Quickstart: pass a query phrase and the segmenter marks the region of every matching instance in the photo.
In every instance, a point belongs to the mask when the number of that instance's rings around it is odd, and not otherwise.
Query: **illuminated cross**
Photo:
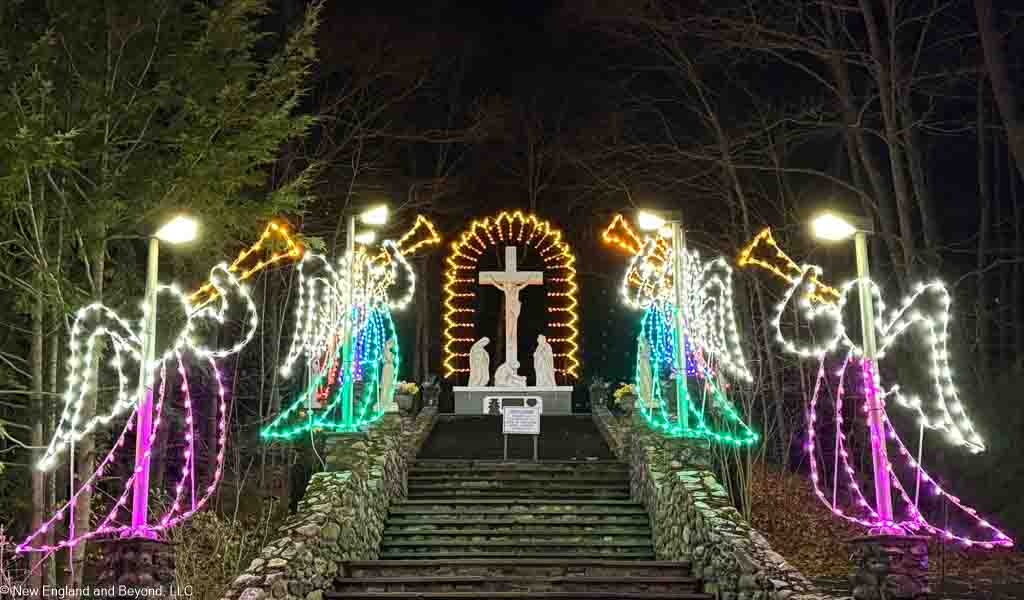
[[[479,284],[484,285],[493,285],[505,293],[505,362],[518,361],[517,340],[517,325],[522,303],[519,298],[519,291],[529,285],[538,285],[543,283],[543,272],[517,271],[517,248],[513,246],[506,246],[505,251],[505,267],[504,271],[479,272]]]

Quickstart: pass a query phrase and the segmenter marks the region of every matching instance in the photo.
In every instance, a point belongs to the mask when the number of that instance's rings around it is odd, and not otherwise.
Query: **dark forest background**
[[[19,1],[0,5],[0,275],[7,300],[0,308],[0,517],[8,538],[19,540],[67,494],[67,469],[45,478],[27,468],[59,416],[70,319],[79,306],[98,299],[131,316],[144,286],[145,242],[139,238],[176,207],[187,206],[212,229],[197,249],[164,251],[160,279],[194,287],[214,262],[235,256],[274,214],[289,220],[310,247],[336,257],[345,246],[344,211],[385,200],[394,211],[384,235],[403,232],[420,213],[433,219],[448,241],[417,259],[417,299],[396,321],[403,335],[402,379],[418,381],[441,372],[441,275],[448,242],[472,219],[507,209],[529,210],[561,226],[577,254],[582,302],[583,378],[631,380],[639,315],[623,307],[617,291],[627,260],[602,244],[599,235],[614,214],[649,207],[681,210],[691,246],[731,259],[766,224],[793,259],[823,265],[826,279],[836,284],[853,276],[853,244],[819,245],[808,235],[807,222],[822,207],[866,215],[873,221],[872,268],[887,297],[897,298],[919,280],[944,279],[954,295],[952,365],[966,405],[990,450],[972,457],[938,440],[924,452],[963,497],[1014,533],[1024,531],[1018,490],[1023,483],[1024,289],[1024,143],[1023,12],[1014,2],[921,0],[743,0],[677,2],[610,0],[461,3],[446,1],[307,4],[299,0],[184,3],[167,0],[142,9],[131,2],[33,7]],[[277,373],[291,334],[293,267],[266,272],[251,283],[263,320],[256,340],[228,367],[233,411],[229,476],[216,510],[230,519],[249,513],[268,521],[269,496],[286,494],[294,473],[320,468],[309,442],[271,448],[258,442],[258,429],[298,392]],[[807,469],[798,447],[810,367],[782,354],[767,332],[768,317],[783,288],[765,272],[735,272],[740,327],[756,383],[737,396],[765,441],[751,456],[731,457],[730,470],[762,461],[797,472]],[[137,91],[152,77],[146,57],[188,48],[193,61],[174,62],[172,84],[150,88],[153,106],[136,109]],[[152,135],[147,115],[182,143],[136,150],[130,141]],[[109,440],[102,433],[72,468],[83,474]],[[179,15],[182,26],[158,37],[159,8]],[[120,141],[101,135],[119,113],[130,128]],[[129,86],[109,85],[111,61],[120,58]],[[95,493],[77,512],[86,517],[110,498]],[[54,580],[70,572],[60,555],[43,574]],[[233,15],[222,36],[208,33],[224,14]],[[102,386],[93,401],[101,407],[114,394]],[[523,319],[544,316],[527,301]]]

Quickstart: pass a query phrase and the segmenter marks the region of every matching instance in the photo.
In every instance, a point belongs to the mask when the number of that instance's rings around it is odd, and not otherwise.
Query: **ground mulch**
[[[770,467],[756,468],[752,481],[752,524],[765,535],[775,549],[811,579],[844,583],[852,570],[846,540],[865,534],[861,528],[835,517],[817,498],[810,483],[805,476],[786,472]],[[930,571],[935,589],[946,590],[952,597],[979,598],[1024,598],[1024,552],[1010,549],[965,549],[953,545],[933,543],[930,547]]]

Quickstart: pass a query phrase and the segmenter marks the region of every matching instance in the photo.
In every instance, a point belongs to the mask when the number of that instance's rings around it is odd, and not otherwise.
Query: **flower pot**
[[[406,415],[411,415],[414,413],[415,405],[415,396],[404,394],[396,394],[394,397],[397,405],[401,414]]]

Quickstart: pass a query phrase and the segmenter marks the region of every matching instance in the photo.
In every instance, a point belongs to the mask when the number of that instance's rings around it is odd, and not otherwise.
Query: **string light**
[[[236,259],[227,269],[232,274],[240,273],[238,280],[244,281],[262,270],[279,262],[287,260],[297,260],[302,256],[303,250],[302,246],[292,238],[285,224],[272,221],[253,245],[242,251]],[[212,283],[207,283],[191,294],[189,298],[190,305],[200,307],[217,297],[217,291]],[[277,251],[272,253],[269,258],[259,260],[254,264],[245,264],[248,258],[257,254],[274,237],[279,238],[286,248],[282,251]]]
[[[659,302],[645,310],[638,340],[637,362],[635,372],[635,387],[641,394],[640,402],[641,412],[651,427],[671,436],[687,436],[707,438],[719,443],[743,446],[755,443],[759,437],[741,418],[735,408],[722,391],[722,386],[714,372],[699,355],[687,352],[687,363],[693,362],[694,371],[705,394],[710,393],[715,414],[722,418],[727,426],[734,427],[735,431],[719,431],[711,428],[707,422],[709,415],[703,404],[699,409],[694,402],[686,402],[690,412],[697,420],[696,427],[683,428],[677,419],[673,419],[664,397],[661,382],[661,373],[667,371],[673,378],[683,376],[676,362],[675,346],[678,342],[674,324],[673,305]],[[642,378],[643,344],[650,350],[650,355],[652,398],[642,398]],[[676,386],[680,393],[689,394],[688,385]],[[688,339],[684,347],[689,348]]]
[[[471,306],[477,295],[476,279],[470,276],[479,270],[478,258],[490,247],[502,244],[519,244],[537,249],[545,267],[549,320],[546,325],[551,334],[547,338],[562,366],[555,371],[566,377],[576,378],[580,367],[578,337],[578,286],[576,282],[575,258],[568,244],[562,240],[562,233],[534,215],[525,215],[520,211],[498,213],[497,217],[474,220],[451,246],[451,251],[446,260],[447,269],[444,278],[444,365],[446,378],[469,372],[468,363],[468,348],[476,340],[469,335],[475,330],[475,324],[470,316],[476,311]]]
[[[697,251],[673,248],[663,237],[639,236],[622,214],[616,215],[601,236],[605,242],[632,255],[619,289],[627,306],[645,311],[638,345],[635,383],[642,396],[647,391],[641,384],[641,370],[645,345],[653,353],[651,366],[655,374],[650,393],[653,398],[641,398],[642,413],[651,426],[670,435],[689,435],[709,438],[717,442],[739,445],[753,444],[759,437],[742,420],[722,391],[723,385],[708,361],[716,361],[724,372],[741,381],[753,381],[743,356],[733,307],[731,267],[721,258],[704,262]],[[675,377],[687,377],[698,380],[705,397],[710,393],[712,406],[728,425],[738,431],[722,433],[707,426],[704,405],[698,410],[692,402],[682,402],[697,419],[697,428],[686,427],[678,417],[674,421],[666,407],[658,373],[668,370]],[[675,306],[675,275],[673,268],[675,252],[679,252],[681,305]],[[681,342],[684,349],[685,369],[677,363],[676,349]],[[685,334],[677,329],[677,311],[683,316]],[[679,393],[689,395],[687,383],[676,386]]]
[[[70,515],[81,494],[94,488],[100,478],[114,466],[119,451],[124,448],[127,436],[134,428],[138,415],[136,406],[129,415],[126,423],[112,447],[89,477],[54,514],[15,548],[18,553],[39,552],[48,553],[77,546],[81,542],[99,537],[118,537],[140,533],[130,525],[117,525],[121,511],[130,512],[127,501],[140,470],[136,468],[125,482],[121,493],[107,514],[94,529],[84,532],[76,532],[55,544],[36,544],[39,539]],[[165,514],[145,528],[150,532],[160,532],[173,527],[189,518],[208,504],[222,478],[227,438],[227,418],[229,413],[221,371],[213,358],[206,357],[214,373],[217,389],[218,419],[216,464],[213,478],[197,501],[195,491],[195,458],[193,432],[185,433],[186,460],[179,480],[175,487],[175,498]],[[166,400],[168,378],[165,362],[160,365],[159,383],[152,430],[150,434],[149,447],[153,445],[161,427],[163,410]],[[190,392],[181,353],[175,353],[177,369],[182,378],[182,391],[188,419],[192,416]],[[190,508],[183,511],[181,501],[187,483],[192,491]]]
[[[898,522],[883,522],[859,487],[856,470],[849,461],[848,435],[843,414],[846,370],[851,363],[857,363],[865,399],[863,414],[866,423],[871,398],[893,397],[899,405],[916,413],[922,445],[926,429],[942,431],[953,445],[965,446],[971,452],[981,452],[986,448],[966,414],[953,381],[947,344],[951,297],[942,282],[919,283],[887,317],[879,286],[869,280],[852,280],[835,289],[820,282],[821,269],[812,265],[797,267],[764,230],[741,254],[741,263],[760,267],[786,280],[790,285],[774,312],[771,321],[777,340],[787,352],[820,359],[817,379],[807,412],[807,450],[811,466],[811,476],[816,495],[835,515],[866,527],[930,533],[943,539],[986,548],[1014,545],[1009,537],[941,487],[907,448],[893,426],[883,402],[881,406],[883,429],[880,444],[894,443],[905,464],[903,470],[913,473],[917,489],[923,484],[932,488],[934,497],[951,503],[987,531],[987,537],[969,537],[931,524],[921,512],[917,492],[911,498],[886,452],[884,468],[905,506],[906,519]],[[874,300],[875,326],[880,341],[876,358],[881,362],[895,343],[906,342],[924,359],[929,371],[935,416],[926,415],[921,397],[905,395],[898,384],[883,389],[876,361],[864,358],[864,349],[850,338],[844,324],[843,313],[852,290],[865,285]],[[827,500],[815,451],[818,399],[827,376],[825,367],[827,358],[840,349],[846,354],[841,367],[837,372],[838,384],[834,401],[835,411],[836,460],[832,502]],[[817,345],[803,345],[788,339],[781,327],[781,316],[794,297],[804,320],[813,324],[824,324],[825,340]],[[844,480],[861,516],[838,507],[839,477]],[[764,255],[767,247],[774,249],[774,260]]]
[[[737,260],[738,266],[743,267],[754,265],[763,268],[790,283],[801,275],[801,268],[785,254],[776,242],[769,228],[765,228],[755,236],[751,242],[742,250]],[[822,303],[833,303],[839,299],[839,291],[822,283],[815,278],[811,280],[815,287],[810,296],[811,301]],[[781,266],[777,266],[774,261],[781,262]]]
[[[339,258],[336,268],[324,255],[308,253],[299,265],[298,294],[293,340],[281,369],[285,377],[290,376],[297,361],[305,356],[305,371],[311,375],[310,383],[299,396],[260,432],[261,438],[268,440],[287,440],[312,431],[349,432],[362,430],[384,415],[377,399],[379,378],[384,367],[384,352],[389,349],[393,356],[395,374],[399,367],[397,338],[390,311],[406,307],[413,299],[416,282],[415,273],[406,257],[421,248],[441,242],[433,223],[419,215],[412,228],[396,241],[385,240],[375,255],[362,247]],[[362,396],[358,402],[349,403],[345,393],[355,393],[355,386],[344,385],[349,378],[353,383],[363,381]],[[348,422],[340,412],[350,405],[359,407],[355,419]],[[398,286],[400,269],[404,274],[404,285],[397,299],[391,297],[392,288]],[[347,354],[341,341],[350,335],[351,330],[354,341]],[[314,410],[314,402],[331,399],[320,411]]]
[[[130,357],[137,365],[142,359],[141,330],[149,304],[143,304],[143,317],[137,330],[113,310],[99,303],[94,303],[79,310],[73,323],[69,343],[68,375],[62,414],[54,434],[37,467],[42,470],[48,470],[55,466],[57,459],[71,444],[79,441],[100,426],[108,424],[137,404],[134,394],[129,394],[125,372],[125,359]],[[189,297],[175,285],[159,285],[155,292],[170,294],[177,300],[187,318],[182,328],[164,353],[147,366],[147,373],[153,373],[158,366],[169,360],[178,352],[189,351],[200,357],[222,358],[236,353],[252,339],[258,326],[258,311],[247,290],[223,262],[211,269],[209,290],[202,297],[204,305],[197,307],[191,304]],[[110,338],[115,355],[110,364],[116,370],[119,390],[117,399],[106,413],[101,413],[82,423],[82,412],[88,389],[97,341],[101,337]],[[195,336],[201,323],[211,322],[215,330],[225,322],[230,305],[228,294],[238,295],[246,305],[245,330],[241,340],[227,347],[204,346]],[[218,303],[214,306],[208,303],[217,299]],[[264,267],[273,263],[264,260]]]

